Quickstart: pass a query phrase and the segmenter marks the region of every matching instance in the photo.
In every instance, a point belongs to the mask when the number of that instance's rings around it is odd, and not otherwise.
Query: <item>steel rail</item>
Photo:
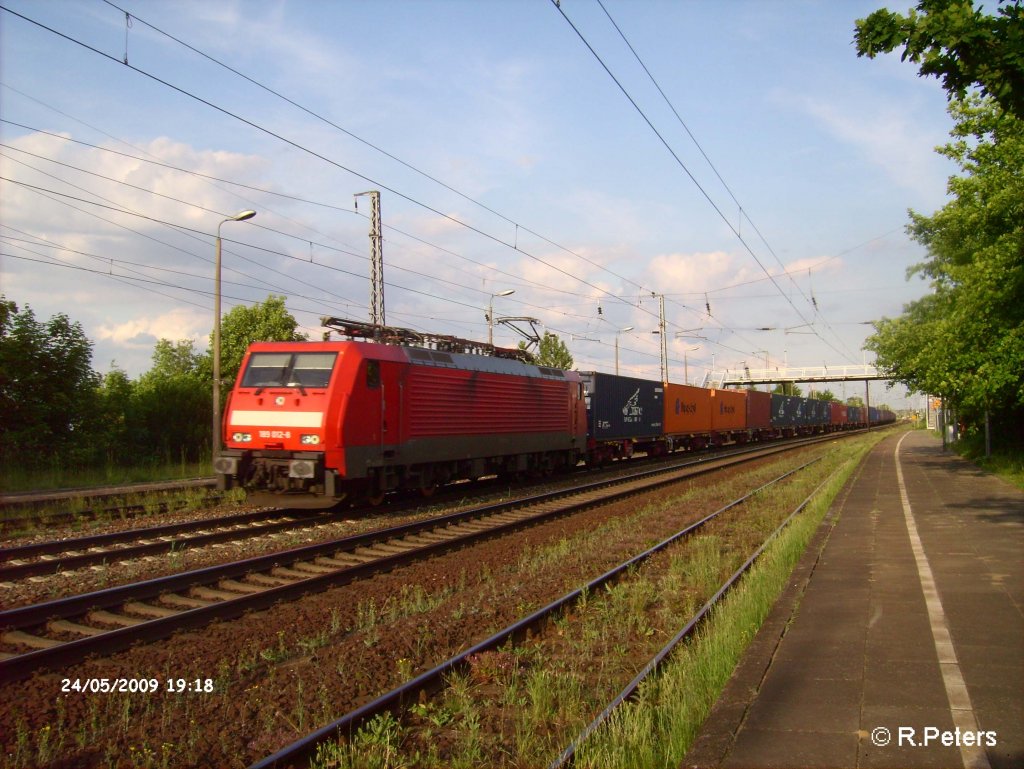
[[[190,525],[195,529],[206,528],[208,524],[229,525],[236,516],[225,516],[220,518],[181,524],[167,524],[165,530],[154,527],[142,527],[121,532],[68,539],[51,540],[44,542],[0,548],[0,561],[20,559],[94,547],[100,547],[120,541],[126,542],[131,540],[134,533],[137,539],[166,535],[187,531],[185,527]],[[268,511],[238,514],[237,519],[242,522],[247,516],[264,516],[300,514],[304,517],[311,517],[317,514],[326,515],[357,515],[374,511],[374,506],[314,511],[301,508],[290,509],[283,507]],[[716,452],[701,455],[708,460],[731,456],[758,448],[745,444],[731,444]],[[95,520],[99,511],[88,510],[78,513],[58,513],[47,517],[42,523],[50,523],[84,517]],[[0,530],[24,522],[33,521],[40,522],[40,519],[27,516],[19,519],[0,519]],[[17,572],[5,576],[0,570],[0,581],[45,573],[24,571],[17,577]],[[64,499],[86,490],[72,490],[60,493],[59,497],[39,497],[46,500]],[[388,512],[400,512],[406,509],[412,509],[414,505],[399,504],[388,508]],[[458,496],[464,494],[465,488],[453,486],[446,490],[451,495]],[[139,485],[139,489],[161,490],[164,485],[158,484]],[[144,505],[135,505],[125,509],[132,510],[131,517],[144,510]],[[77,568],[77,566],[57,566],[54,560],[54,569]],[[30,491],[20,494],[28,499],[34,498]],[[432,498],[433,503],[445,498],[440,494]],[[206,479],[197,479],[187,483],[206,483]],[[578,468],[578,472],[589,472],[590,468]],[[168,502],[159,502],[162,508],[167,508]],[[0,502],[0,514],[4,506]],[[16,496],[1,499],[16,499]],[[85,561],[77,565],[88,565]],[[606,466],[605,470],[614,470]]]
[[[496,503],[443,516],[284,551],[29,606],[0,611],[0,630],[6,643],[22,643],[24,629],[144,601],[256,574],[285,568],[291,573],[277,585],[216,600],[184,599],[196,608],[179,609],[172,615],[142,621],[133,618],[134,624],[51,645],[53,640],[31,636],[31,641],[49,646],[0,660],[0,683],[19,680],[40,669],[68,666],[97,653],[109,654],[137,643],[163,639],[179,629],[194,629],[217,619],[231,619],[251,610],[267,609],[275,603],[344,584],[381,572],[572,513],[598,503],[602,504],[702,474],[799,448],[817,441],[805,441],[767,447],[720,459],[704,459],[643,471],[631,477],[610,479],[512,501]],[[409,539],[425,532],[456,529],[461,524],[484,518],[498,520],[495,525],[424,544],[416,543],[398,553],[378,554],[371,560],[302,578],[286,568],[319,558],[331,560],[393,540]],[[505,521],[498,519],[521,510],[569,497],[577,497],[577,501],[537,514]],[[597,497],[603,490],[617,487],[616,492]]]
[[[8,493],[0,495],[0,527],[7,529],[26,523],[45,525],[85,518],[94,519],[107,510],[90,508],[73,513],[69,512],[43,514],[32,512],[32,508],[39,508],[73,499],[89,499],[101,503],[105,500],[130,497],[135,495],[171,493],[186,489],[203,489],[212,490],[216,483],[215,477],[163,482],[150,482],[104,487],[74,488],[41,492],[33,491]],[[126,505],[119,509],[130,511],[129,516],[145,510],[145,505]],[[160,499],[160,505],[170,505],[169,501]],[[10,515],[12,510],[21,510],[22,514]],[[220,493],[211,495],[220,499]]]
[[[549,764],[548,769],[554,769],[574,763],[576,753],[580,745],[610,717],[613,711],[626,701],[633,698],[644,680],[658,669],[679,643],[691,635],[706,618],[716,605],[751,567],[769,545],[796,516],[806,508],[823,487],[831,481],[840,470],[837,469],[810,493],[719,588],[686,624],[645,666],[626,686],[555,760]]]
[[[408,704],[416,701],[421,692],[432,692],[442,688],[445,678],[468,665],[468,660],[477,654],[495,649],[510,641],[515,642],[577,602],[580,598],[616,580],[641,563],[696,531],[722,514],[744,503],[767,488],[820,461],[821,456],[770,481],[691,524],[657,544],[613,568],[579,588],[572,591],[442,663],[326,725],[269,756],[251,765],[248,769],[274,769],[297,765],[312,755],[319,744],[333,738],[349,737],[370,719],[384,712],[397,712]]]
[[[242,537],[257,536],[326,522],[338,514],[294,514],[279,510],[247,513],[204,520],[162,525],[61,540],[54,540],[0,549],[0,572],[0,581],[15,580],[119,560],[166,553],[175,550],[234,540]],[[218,530],[186,536],[174,536],[213,529]],[[132,542],[140,544],[123,547],[113,547]],[[26,558],[37,558],[41,560],[19,562]],[[44,558],[54,554],[65,554],[60,557]],[[158,542],[144,542],[154,539]]]

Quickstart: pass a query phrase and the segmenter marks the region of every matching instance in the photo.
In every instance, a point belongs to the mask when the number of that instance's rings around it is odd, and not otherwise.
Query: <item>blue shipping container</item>
[[[807,423],[806,408],[806,400],[796,396],[781,395],[773,393],[771,397],[771,422],[773,427],[796,427]]]
[[[579,372],[584,385],[587,407],[588,433],[594,440],[615,440],[655,438],[663,434],[663,414],[664,391],[660,382],[618,376],[596,372]]]

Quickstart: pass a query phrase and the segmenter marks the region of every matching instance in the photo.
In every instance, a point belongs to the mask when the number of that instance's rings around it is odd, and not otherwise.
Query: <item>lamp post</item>
[[[227,218],[218,223],[216,242],[214,316],[214,324],[212,345],[213,369],[213,383],[212,387],[213,405],[212,430],[212,456],[215,461],[219,456],[221,446],[220,403],[221,307],[221,280],[222,246],[220,229],[223,223],[234,221],[243,221],[253,218],[257,213],[252,210],[245,210],[233,216]]]
[[[619,374],[619,334],[625,332],[632,331],[635,327],[629,326],[630,327],[625,327],[616,331],[615,340],[615,373],[617,377]]]
[[[703,330],[702,326],[694,329],[687,329],[674,332],[673,336],[675,339],[706,340],[706,337],[695,333]],[[688,371],[687,352],[700,349],[700,345],[693,347],[684,349],[684,384],[689,384]]]
[[[490,293],[487,317],[488,323],[488,345],[493,347],[493,298],[498,297],[505,297],[515,293],[515,289],[508,289],[497,293]]]

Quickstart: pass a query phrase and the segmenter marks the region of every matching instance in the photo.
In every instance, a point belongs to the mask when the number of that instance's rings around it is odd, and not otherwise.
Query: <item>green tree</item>
[[[808,396],[811,398],[823,401],[832,402],[838,402],[838,398],[829,390],[823,390],[821,391],[813,392]]]
[[[846,405],[861,408],[865,407],[864,401],[861,397],[857,396],[850,396],[845,401]]]
[[[246,350],[251,343],[265,341],[302,341],[307,339],[306,335],[297,331],[297,321],[286,308],[284,297],[271,295],[264,302],[250,307],[241,305],[235,307],[223,317],[221,327],[221,371],[224,382],[222,392],[227,393],[232,388]]]
[[[950,202],[930,217],[911,212],[910,235],[928,248],[928,259],[909,271],[931,279],[933,293],[907,305],[899,318],[879,320],[865,347],[875,351],[879,367],[912,389],[944,396],[972,430],[986,414],[994,414],[995,439],[1024,444],[1024,11],[1020,0],[998,0],[998,16],[984,15],[968,0],[923,0],[905,17],[882,10],[857,23],[856,41],[859,55],[873,56],[905,45],[903,57],[919,64],[921,74],[940,76],[951,100],[950,112],[954,120],[953,141],[938,151],[957,162],[961,173],[949,179]],[[975,86],[981,94],[967,92]]]
[[[791,396],[802,396],[802,389],[794,383],[790,382],[784,382],[778,384],[773,388],[772,393],[777,394]]]
[[[129,378],[126,372],[114,364],[111,369],[103,378],[98,389],[98,410],[100,417],[96,438],[99,450],[109,464],[129,464],[138,457],[145,444],[139,441],[140,435],[134,416],[135,385]]]
[[[1024,120],[1024,11],[1019,0],[998,0],[997,15],[986,15],[969,0],[921,0],[905,16],[885,9],[879,10],[856,22],[855,41],[858,55],[871,57],[903,47],[902,59],[919,64],[920,75],[940,77],[950,99],[963,99],[971,87],[978,87],[982,94],[994,98],[1004,111]]]
[[[539,343],[537,353],[532,356],[536,365],[566,370],[570,370],[574,364],[574,360],[565,344],[555,333],[545,332]],[[520,349],[525,349],[525,345],[520,342]]]
[[[186,339],[175,342],[165,339],[159,339],[152,355],[153,365],[146,375],[164,378],[182,375],[202,378],[205,372],[205,366],[204,355],[196,351],[194,340]]]
[[[940,151],[960,164],[963,174],[949,180],[953,200],[930,217],[911,212],[910,235],[928,249],[928,260],[910,269],[931,279],[933,293],[907,305],[901,318],[879,320],[865,346],[876,353],[879,367],[913,389],[946,396],[967,420],[977,420],[987,410],[1005,414],[1000,422],[1020,427],[1024,404],[1024,121],[1006,116],[991,100],[975,98],[952,104],[950,110],[956,121],[954,140]]]
[[[152,356],[153,366],[138,379],[134,387],[131,409],[131,419],[138,435],[143,438],[140,456],[155,461],[169,462],[182,460],[199,461],[211,439],[212,399],[212,383],[206,363],[206,357],[195,352],[193,340],[181,340],[177,342],[162,339],[157,342]]]
[[[45,323],[38,322],[29,306],[20,312],[15,303],[0,294],[0,444],[9,459],[28,466],[44,464],[55,459],[62,462],[80,463],[89,461],[96,450],[91,432],[96,420],[96,390],[98,378],[91,368],[92,344],[86,337],[79,323],[72,323],[66,314],[57,314]]]

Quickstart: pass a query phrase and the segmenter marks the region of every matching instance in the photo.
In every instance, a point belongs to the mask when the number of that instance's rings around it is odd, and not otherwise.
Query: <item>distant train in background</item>
[[[253,495],[293,506],[328,507],[345,500],[379,502],[391,490],[416,490],[427,496],[444,483],[493,475],[511,476],[542,475],[572,469],[581,461],[593,466],[641,452],[655,456],[732,442],[741,443],[859,428],[895,421],[892,412],[754,391],[716,390],[593,372],[566,371],[527,363],[521,351],[335,318],[323,318],[324,325],[349,337],[348,341],[255,343],[249,347],[224,412],[225,445],[214,463],[220,488],[244,487]]]

